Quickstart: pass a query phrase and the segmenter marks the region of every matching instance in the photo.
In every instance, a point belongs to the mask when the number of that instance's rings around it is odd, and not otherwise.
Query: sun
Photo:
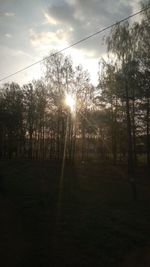
[[[70,109],[73,114],[75,111],[76,104],[75,100],[72,95],[68,94],[66,94],[65,101],[66,104]]]

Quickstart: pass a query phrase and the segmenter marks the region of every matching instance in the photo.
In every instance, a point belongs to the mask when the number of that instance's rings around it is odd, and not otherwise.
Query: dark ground
[[[138,199],[135,203],[132,199],[131,189],[125,174],[124,168],[104,164],[100,164],[92,162],[83,164],[77,162],[75,167],[67,167],[65,173],[62,199],[60,207],[58,204],[58,198],[60,174],[59,165],[55,163],[46,162],[12,161],[4,161],[0,163],[1,174],[0,195],[0,266],[5,267],[14,266],[19,267],[60,266],[101,266],[99,267],[119,266],[124,267],[129,266],[150,266],[150,182],[142,167],[137,170],[137,183]],[[58,208],[61,208],[59,216],[58,215]]]

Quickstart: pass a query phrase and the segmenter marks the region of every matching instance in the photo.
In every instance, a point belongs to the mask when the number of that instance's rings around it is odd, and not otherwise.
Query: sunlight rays
[[[66,94],[65,100],[65,104],[70,108],[71,113],[73,113],[74,115],[76,108],[76,102],[74,98],[71,94]]]

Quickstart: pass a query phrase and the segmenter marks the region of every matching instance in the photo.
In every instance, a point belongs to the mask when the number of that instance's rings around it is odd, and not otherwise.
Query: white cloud
[[[5,36],[7,38],[12,38],[12,35],[10,33],[6,33]]]
[[[47,31],[41,32],[36,32],[35,30],[31,29],[29,30],[30,40],[31,44],[34,49],[34,50],[38,51],[41,57],[45,56],[52,50],[59,50],[69,45],[68,44],[67,40],[70,33],[68,30],[68,32],[60,28],[61,29],[57,29],[56,32]]]
[[[15,15],[16,14],[12,12],[8,12],[0,11],[0,17],[14,17]]]
[[[132,14],[134,9],[138,6],[139,0],[133,0],[133,4],[131,0],[114,0],[112,6],[112,0],[99,1],[99,0],[67,0],[55,3],[50,5],[46,13],[47,19],[51,25],[59,25],[63,29],[72,28],[72,32],[68,36],[68,42],[73,43],[111,24],[123,18]],[[89,40],[85,43],[80,44],[79,48],[92,55],[97,57],[100,55],[100,51],[104,52],[101,45],[103,36],[109,34],[107,30],[105,33],[98,36]]]
[[[48,4],[47,9],[43,10],[43,6],[38,6],[38,1],[32,1],[32,8],[35,2],[35,11],[38,7],[38,15],[30,17],[23,16],[23,13],[19,13],[18,10],[19,6],[17,4],[15,13],[11,12],[15,10],[7,7],[0,12],[0,19],[7,23],[3,27],[2,35],[4,36],[4,46],[1,50],[2,65],[1,70],[2,74],[6,69],[6,74],[13,72],[18,69],[37,61],[48,55],[51,50],[60,50],[73,43],[119,20],[139,10],[141,8],[138,4],[141,0],[107,0],[103,1],[97,0],[50,0],[46,3]],[[98,59],[106,53],[106,45],[102,45],[103,36],[110,33],[106,32],[77,45],[73,48],[66,51],[67,54],[71,54],[76,65],[81,63],[88,68],[91,74],[93,83],[96,83],[98,67]],[[22,34],[17,38],[13,38],[13,42],[8,42],[7,38],[11,38],[11,33],[14,35],[17,28],[18,34]],[[9,25],[10,20],[13,20],[16,12],[16,20],[13,25]],[[7,46],[18,48],[13,50],[5,51]],[[33,74],[34,69],[29,69],[28,76]],[[27,34],[25,30],[29,27],[34,27]],[[10,0],[0,0],[0,2],[6,3],[6,1],[11,2]],[[30,50],[30,55],[23,51],[28,51]],[[26,15],[26,10],[23,10],[24,14]],[[22,75],[20,79],[26,74],[22,73]],[[15,26],[12,32],[11,29]],[[21,44],[21,37],[23,41]],[[36,70],[35,74],[39,72]]]
[[[4,15],[8,17],[12,17],[15,16],[15,13],[11,12],[5,12]]]
[[[46,24],[55,25],[59,24],[59,21],[49,15],[48,13],[44,12],[44,14],[45,20],[43,24]]]

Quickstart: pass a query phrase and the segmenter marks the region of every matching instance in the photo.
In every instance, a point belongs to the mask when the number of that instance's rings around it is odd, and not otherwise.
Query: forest
[[[42,67],[43,77],[21,86],[14,82],[0,84],[0,231],[0,265],[5,267],[34,267],[65,266],[137,267],[150,266],[150,182],[149,178],[150,168],[150,7],[140,14],[138,22],[133,19],[114,25],[105,40],[107,50],[108,60],[99,57],[98,81],[97,86],[93,85],[86,67],[81,65],[75,66],[72,57],[54,50],[44,59]],[[142,8],[146,7],[143,3]]]
[[[47,58],[44,63],[44,77],[40,80],[35,80],[30,83],[20,86],[14,82],[1,85],[0,92],[0,159],[20,158],[31,159],[54,159],[61,160],[63,156],[66,136],[66,158],[72,161],[76,158],[83,160],[93,157],[112,161],[115,165],[118,163],[128,163],[130,172],[134,172],[134,166],[141,162],[149,166],[150,164],[150,72],[149,37],[150,27],[149,25],[150,13],[147,9],[142,15],[141,22],[117,24],[112,30],[110,36],[106,38],[107,51],[111,59],[107,63],[103,58],[99,62],[98,85],[94,87],[90,81],[90,76],[87,70],[81,65],[74,67],[71,57],[63,55],[62,53],[52,52]],[[74,110],[67,106],[65,102],[66,95],[70,95],[74,100],[75,103]]]

